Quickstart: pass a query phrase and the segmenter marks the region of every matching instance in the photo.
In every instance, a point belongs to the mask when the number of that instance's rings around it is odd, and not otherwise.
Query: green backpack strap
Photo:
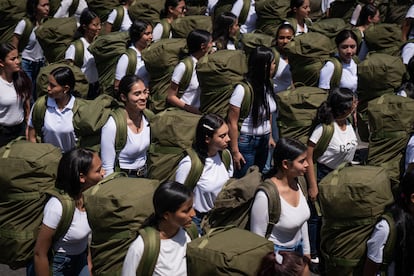
[[[227,171],[229,170],[232,160],[232,157],[230,151],[227,149],[226,149],[221,152],[221,159],[225,166]]]
[[[250,7],[251,1],[249,0],[243,0],[243,6],[241,11],[238,17],[239,23],[241,25],[245,23],[248,15],[249,9],[250,11]]]
[[[154,112],[151,110],[147,108],[143,111],[145,117],[146,117],[149,123],[150,123],[155,116]]]
[[[192,190],[193,190],[201,176],[204,168],[204,164],[203,164],[195,151],[191,148],[186,150],[187,155],[190,157],[191,163],[191,168],[189,173],[185,181],[184,185],[188,187]]]
[[[165,19],[161,19],[160,21],[161,27],[162,25],[163,31],[161,36],[162,40],[164,38],[170,38],[171,25],[168,21],[168,20],[164,18]]]
[[[115,170],[118,171],[120,170],[119,159],[119,154],[121,150],[125,147],[127,140],[127,128],[126,111],[123,107],[119,107],[112,110],[111,111],[110,116],[114,119],[116,127],[115,144],[115,151],[116,155],[115,160],[116,158],[115,165]]]
[[[239,123],[239,127],[240,126],[244,119],[249,115],[251,107],[253,100],[253,89],[249,82],[244,81],[239,83],[237,83],[243,86],[245,92],[244,95],[240,109]]]
[[[75,65],[80,68],[83,66],[84,54],[84,49],[83,42],[79,39],[77,40],[76,40],[71,44],[73,44],[75,48],[74,65]]]
[[[281,211],[281,206],[279,194],[277,188],[273,182],[269,179],[266,179],[265,181],[260,184],[256,192],[261,191],[265,192],[266,195],[268,199],[268,208],[269,220],[267,228],[265,237],[268,238],[270,235],[272,231],[273,227],[278,221],[280,217]]]
[[[25,26],[23,31],[20,37],[18,45],[18,50],[20,54],[23,50],[24,50],[28,43],[30,38],[30,36],[33,30],[34,26],[32,21],[30,21],[30,19],[25,17],[23,19],[25,23]]]
[[[193,221],[190,226],[185,228],[185,230],[190,237],[192,241],[193,240],[199,237],[199,235],[197,227],[195,223]]]
[[[79,1],[81,0],[72,0],[72,3],[68,10],[69,14],[69,17],[73,16],[78,8],[79,4]]]
[[[44,124],[44,119],[47,107],[47,95],[38,98],[34,104],[33,107],[32,116],[32,120],[33,126],[35,130],[37,139],[40,143],[42,136],[42,128]]]
[[[313,158],[314,162],[325,152],[333,136],[334,130],[334,126],[332,122],[330,125],[322,124],[323,130],[322,129],[322,134],[314,149]]]
[[[128,59],[128,67],[127,65],[126,75],[130,75],[135,74],[137,63],[137,54],[134,49],[130,48],[128,48],[125,53],[127,55]]]
[[[331,89],[335,87],[339,87],[342,75],[342,64],[338,58],[336,57],[332,57],[334,58],[329,58],[328,61],[332,62],[334,65],[334,71],[330,81],[330,85]]]
[[[117,31],[119,31],[121,27],[124,16],[124,9],[122,5],[115,7],[115,9],[117,14],[112,26],[112,32]]]
[[[389,264],[393,261],[394,250],[396,245],[397,237],[397,233],[394,219],[391,213],[389,212],[385,212],[380,218],[381,219],[385,219],[389,226],[389,234],[383,250],[383,262],[379,270],[386,271]]]
[[[185,71],[183,76],[180,82],[179,87],[179,92],[181,92],[179,96],[181,96],[183,92],[183,91],[187,89],[191,81],[192,76],[194,67],[193,66],[193,60],[191,56],[187,56],[180,62],[183,62],[185,66]]]
[[[144,242],[144,249],[142,257],[137,269],[136,275],[153,275],[160,250],[160,237],[158,231],[152,227],[146,227],[139,230],[139,234],[140,234]]]
[[[275,75],[276,73],[277,72],[280,58],[280,54],[278,50],[274,47],[271,48],[274,55],[275,67]],[[273,78],[272,79],[273,81]]]
[[[55,192],[51,193],[54,197],[58,198],[62,205],[62,216],[57,227],[53,238],[55,241],[66,234],[72,222],[75,209],[75,201],[66,193],[62,190],[55,188]]]

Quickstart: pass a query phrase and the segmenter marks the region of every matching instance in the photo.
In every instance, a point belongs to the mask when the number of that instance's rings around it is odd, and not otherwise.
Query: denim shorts
[[[298,253],[302,255],[304,255],[303,248],[303,240],[302,240],[296,244],[296,245],[292,247],[288,247],[275,244],[274,245],[274,250],[275,252],[284,251],[293,251]]]

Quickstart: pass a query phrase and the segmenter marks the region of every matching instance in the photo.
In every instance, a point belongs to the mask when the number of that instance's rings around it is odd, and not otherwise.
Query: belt
[[[136,169],[121,169],[121,171],[127,173],[129,177],[130,176],[142,177],[146,176],[147,168],[147,166],[145,165],[140,168]]]
[[[31,60],[24,58],[21,59],[24,60],[29,63],[44,63],[45,61],[45,59],[43,58],[41,59]]]

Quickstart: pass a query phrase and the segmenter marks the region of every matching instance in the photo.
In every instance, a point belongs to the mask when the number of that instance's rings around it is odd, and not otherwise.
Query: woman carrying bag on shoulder
[[[264,191],[260,190],[256,193],[251,211],[250,222],[250,230],[258,235],[263,236],[269,235],[268,239],[274,243],[274,251],[294,251],[302,255],[310,257],[310,249],[307,220],[310,216],[310,211],[305,197],[296,177],[303,176],[309,170],[307,159],[307,149],[305,145],[295,139],[287,138],[281,138],[277,144],[273,155],[274,167],[268,175],[272,184],[274,184],[279,194],[281,207],[279,220],[272,228],[270,233],[268,235],[269,216],[269,200],[272,200]]]

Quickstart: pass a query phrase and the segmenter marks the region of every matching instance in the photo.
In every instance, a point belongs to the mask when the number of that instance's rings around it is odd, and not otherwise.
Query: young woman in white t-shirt
[[[28,125],[28,137],[31,142],[37,142],[36,137],[37,136],[41,137],[41,142],[53,144],[54,146],[58,147],[64,152],[69,151],[76,147],[77,138],[74,130],[73,121],[73,111],[77,98],[74,97],[79,93],[74,90],[75,84],[75,78],[72,70],[68,67],[59,67],[53,70],[52,70],[48,77],[48,83],[46,103],[46,111],[42,122],[38,122],[33,116],[33,109],[36,108],[36,103],[32,108]],[[38,101],[42,99],[39,97]]]
[[[265,165],[269,146],[274,146],[274,141],[271,135],[271,114],[276,111],[276,106],[271,79],[275,72],[275,59],[272,49],[262,46],[260,46],[252,50],[248,62],[248,71],[246,80],[249,85],[252,95],[252,99],[250,104],[251,108],[247,117],[243,119],[239,130],[240,113],[242,104],[246,94],[245,87],[240,84],[236,85],[229,102],[228,121],[229,125],[230,145],[235,168],[235,177],[239,178],[245,175],[249,166],[257,165],[261,172]]]
[[[213,31],[212,35],[213,43],[213,48],[215,51],[225,49],[231,50],[235,50],[239,47],[235,43],[239,34],[239,30],[240,28],[237,16],[236,16],[230,12],[224,12],[219,15],[213,25]]]
[[[154,193],[153,197],[154,213],[144,223],[142,227],[151,227],[158,231],[160,242],[159,254],[156,262],[154,271],[152,275],[166,275],[183,276],[187,275],[186,248],[188,242],[192,240],[184,228],[190,227],[192,223],[192,218],[195,214],[193,207],[193,196],[191,191],[185,186],[177,182],[169,181],[160,185]],[[133,276],[137,275],[137,269],[141,261],[145,247],[142,237],[138,236],[136,240],[132,242],[129,248],[124,261],[122,271],[122,276]]]
[[[336,36],[335,41],[337,47],[338,55],[337,57],[341,63],[342,67],[341,79],[338,86],[342,88],[347,88],[356,93],[357,87],[358,78],[357,73],[357,65],[353,59],[357,52],[358,46],[358,40],[356,34],[351,30],[343,30]],[[318,87],[324,89],[331,89],[331,80],[333,76],[335,71],[335,67],[333,61],[327,61],[320,71],[319,83]]]
[[[172,37],[172,32],[170,29],[167,33],[167,30],[164,30],[164,25],[170,25],[175,19],[179,18],[184,17],[186,12],[187,12],[187,8],[186,4],[184,0],[166,0],[164,6],[163,10],[161,12],[160,16],[162,21],[158,23],[154,26],[153,35],[153,41],[157,41],[161,39],[170,38]]]
[[[49,14],[49,0],[28,0],[26,4],[26,15],[31,23],[33,24],[33,28],[30,34],[26,45],[22,45],[22,36],[26,27],[26,23],[25,19],[20,20],[15,28],[12,40],[12,44],[18,49],[21,54],[22,61],[21,65],[23,69],[32,81],[32,101],[35,101],[37,97],[36,92],[36,79],[41,67],[43,67],[45,63],[44,53],[42,48],[37,40],[35,31],[41,24],[43,19],[47,18]]]
[[[105,23],[104,30],[106,34],[107,34],[114,31],[118,31],[122,32],[123,31],[128,31],[132,23],[128,11],[130,6],[133,4],[134,0],[120,0],[120,5],[121,5],[124,12],[121,23],[119,27],[120,28],[116,30],[112,27],[117,19],[118,15],[117,9],[113,9],[109,14],[106,22]]]
[[[20,61],[17,50],[11,43],[1,43],[0,46],[0,146],[3,146],[19,136],[25,136],[25,131],[30,111],[31,85],[32,85],[31,81],[24,71],[20,70]]]
[[[98,72],[96,66],[94,57],[88,48],[90,45],[96,38],[99,34],[101,30],[101,23],[100,19],[96,13],[88,9],[82,11],[80,18],[80,25],[75,35],[74,40],[80,39],[83,49],[82,64],[77,64],[75,59],[76,55],[76,49],[74,44],[70,45],[65,54],[65,59],[71,61],[75,65],[80,67],[81,70],[85,75],[89,83],[88,99],[92,99],[96,98],[99,94]]]
[[[127,139],[124,148],[117,154],[115,148],[115,140],[117,131],[117,125],[111,115],[101,131],[101,156],[104,168],[106,172],[106,176],[114,172],[117,163],[119,163],[120,169],[125,172],[130,176],[137,177],[145,177],[146,173],[146,167],[147,153],[150,143],[150,132],[149,119],[144,114],[149,95],[149,91],[146,87],[142,79],[134,75],[127,75],[121,79],[119,86],[119,100],[124,103],[126,113],[125,118],[127,126]]]
[[[212,35],[206,30],[195,29],[188,34],[187,41],[188,52],[192,62],[193,68],[191,79],[187,88],[184,88],[184,91],[180,91],[180,84],[182,81],[186,71],[186,67],[183,61],[176,66],[173,73],[171,82],[168,91],[167,102],[171,105],[192,113],[200,114],[199,108],[200,106],[200,90],[199,83],[196,72],[196,65],[199,59],[210,52],[212,45]],[[179,92],[183,92],[180,97]]]
[[[55,232],[62,217],[63,207],[60,201],[56,197],[51,197],[45,206],[43,219],[36,242],[34,250],[34,269],[37,276],[53,275],[75,275],[86,276],[90,275],[91,264],[88,260],[88,237],[91,232],[84,205],[82,192],[95,185],[102,179],[104,173],[101,166],[101,161],[98,155],[91,151],[83,149],[75,149],[62,155],[58,168],[56,183],[56,187],[62,190],[70,196],[75,202],[75,209],[72,221],[68,230],[62,237],[54,237]],[[51,248],[54,252],[53,259],[49,261],[49,254]],[[30,266],[28,271],[31,271]]]
[[[296,177],[302,176],[308,171],[307,152],[306,146],[297,140],[290,138],[281,138],[277,144],[273,155],[274,167],[265,178],[270,178],[271,182],[275,185],[279,193],[281,208],[279,221],[273,227],[268,239],[274,243],[274,251],[295,251],[310,258],[310,248],[307,221],[310,215],[310,211],[305,197]],[[271,199],[262,191],[258,191],[255,196],[250,215],[250,230],[255,233],[261,236],[265,236],[269,223],[268,204]]]
[[[194,207],[196,215],[193,219],[201,234],[200,222],[203,218],[214,206],[215,199],[228,179],[233,176],[233,168],[231,157],[228,168],[222,160],[223,151],[227,148],[230,140],[228,133],[228,127],[223,118],[215,114],[207,114],[202,116],[197,126],[196,132],[196,136],[194,144],[194,149],[204,166],[200,177],[197,183],[190,183],[189,185],[194,184]],[[181,160],[176,171],[175,180],[180,183],[185,184],[187,178],[190,173],[192,161],[189,155]]]
[[[129,30],[131,45],[129,48],[135,51],[137,56],[137,61],[135,70],[134,74],[143,79],[146,86],[148,86],[150,77],[148,71],[146,70],[144,61],[142,58],[142,52],[152,41],[152,36],[153,28],[151,22],[144,20],[135,20],[132,24]],[[119,83],[122,78],[127,74],[127,70],[129,61],[127,54],[123,54],[119,59],[116,66],[115,75],[114,88],[116,92],[118,89]]]
[[[307,155],[307,161],[309,165],[306,175],[308,182],[308,189],[311,211],[311,217],[309,221],[309,229],[311,248],[312,261],[316,264],[321,256],[318,253],[318,244],[321,219],[316,212],[313,202],[316,200],[318,193],[318,187],[317,183],[330,172],[337,168],[342,162],[350,162],[353,160],[358,143],[356,135],[352,125],[347,119],[354,111],[357,105],[356,95],[350,89],[344,88],[335,88],[330,90],[327,100],[318,108],[316,121],[319,123],[314,130],[308,140]],[[334,130],[333,135],[326,150],[317,160],[317,174],[315,175],[313,156],[315,147],[322,136],[323,128],[322,124],[329,125],[333,125]]]
[[[398,191],[395,195],[395,203],[385,211],[391,213],[393,219],[395,224],[393,229],[391,229],[392,225],[389,225],[385,219],[381,219],[375,226],[370,238],[367,242],[367,254],[364,269],[364,276],[374,276],[379,275],[380,269],[384,261],[384,248],[389,238],[390,232],[393,231],[396,235],[395,246],[392,253],[392,259],[387,268],[386,275],[395,276],[410,276],[414,275],[414,238],[413,234],[414,228],[414,171],[408,171],[401,181]]]

